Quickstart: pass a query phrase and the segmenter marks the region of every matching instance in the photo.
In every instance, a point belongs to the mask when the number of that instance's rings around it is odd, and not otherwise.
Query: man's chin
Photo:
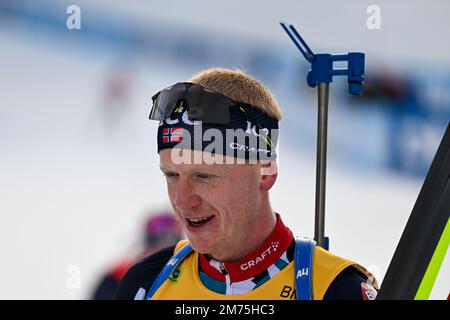
[[[188,236],[188,239],[194,251],[198,252],[198,253],[207,255],[211,254],[211,247],[200,241],[196,240],[191,240]]]

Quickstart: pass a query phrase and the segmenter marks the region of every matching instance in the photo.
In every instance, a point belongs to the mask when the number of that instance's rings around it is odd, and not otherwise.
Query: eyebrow
[[[205,173],[207,174],[219,176],[223,176],[224,174],[225,173],[221,171],[217,172],[209,170],[207,169],[209,168],[200,168],[189,172],[189,175],[193,175],[201,173]],[[162,166],[159,166],[160,170],[164,173],[171,172],[176,172],[175,170],[166,168]]]
[[[175,172],[174,170],[170,169],[160,166],[161,173],[162,172],[164,173]]]

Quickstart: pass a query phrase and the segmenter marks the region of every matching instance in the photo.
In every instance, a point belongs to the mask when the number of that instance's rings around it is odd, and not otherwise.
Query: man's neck
[[[292,232],[284,225],[279,216],[275,216],[275,224],[273,230],[263,240],[258,247],[249,252],[238,260],[228,261],[220,260],[210,257],[204,255],[200,255],[201,269],[207,274],[215,279],[224,281],[224,276],[229,276],[232,282],[246,280],[260,273],[276,262],[287,249],[292,241],[293,237]]]
[[[243,241],[239,247],[229,248],[222,253],[213,253],[208,255],[215,260],[223,262],[234,262],[241,261],[245,257],[253,252],[258,249],[274,230],[277,223],[277,214],[269,208],[267,208],[271,211],[266,211],[260,218],[256,219],[255,223],[252,227],[247,234],[248,234],[248,238]],[[234,252],[230,250],[237,250]]]

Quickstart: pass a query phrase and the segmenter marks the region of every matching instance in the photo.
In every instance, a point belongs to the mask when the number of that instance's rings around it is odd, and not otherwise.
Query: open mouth
[[[186,218],[187,221],[189,226],[195,228],[200,227],[204,225],[210,221],[214,218],[213,214],[212,216],[204,217],[205,218],[190,219]]]

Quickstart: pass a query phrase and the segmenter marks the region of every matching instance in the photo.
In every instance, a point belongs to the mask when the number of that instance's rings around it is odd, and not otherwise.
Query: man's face
[[[260,166],[253,164],[178,164],[172,160],[171,154],[173,149],[165,149],[160,151],[160,167],[166,177],[169,197],[175,212],[179,218],[194,249],[200,253],[209,254],[217,258],[228,252],[236,252],[256,232],[255,228],[261,204],[262,192]],[[204,157],[209,154],[198,151],[192,153],[201,153]]]

